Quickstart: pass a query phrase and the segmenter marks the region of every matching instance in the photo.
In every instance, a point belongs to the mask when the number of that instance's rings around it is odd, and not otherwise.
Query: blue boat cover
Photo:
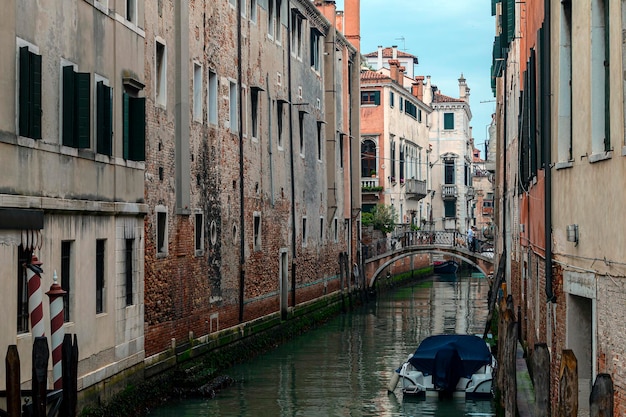
[[[443,334],[429,337],[423,340],[409,361],[416,369],[427,375],[432,375],[435,386],[446,391],[454,390],[459,377],[470,378],[481,366],[491,364],[492,356],[484,340],[478,336],[461,334]]]

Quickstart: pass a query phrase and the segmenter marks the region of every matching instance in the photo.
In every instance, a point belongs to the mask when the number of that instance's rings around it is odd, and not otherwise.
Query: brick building
[[[146,219],[145,344],[148,357],[168,350],[174,338],[177,344],[269,314],[287,316],[293,306],[338,290],[350,290],[355,284],[350,278],[351,265],[357,262],[357,238],[360,203],[358,144],[359,137],[358,98],[359,75],[358,30],[358,0],[346,1],[346,13],[337,12],[333,1],[285,0],[220,1],[207,2],[184,0],[146,3],[146,202],[149,211]]]

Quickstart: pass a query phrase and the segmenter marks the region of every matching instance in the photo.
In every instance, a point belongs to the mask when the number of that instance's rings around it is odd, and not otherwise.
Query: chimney
[[[392,59],[397,59],[397,45],[393,45],[392,48]]]
[[[412,94],[420,100],[423,101],[424,81],[424,76],[415,76],[415,81],[412,85]]]
[[[398,82],[399,66],[399,61],[396,59],[389,59],[388,63],[390,67],[390,78],[394,81]]]
[[[460,75],[462,76],[458,79],[459,85],[459,95],[460,99],[465,101],[469,103],[469,88],[467,87],[466,80],[463,76],[463,74]]]
[[[431,105],[433,100],[433,92],[431,82],[431,78],[430,76],[426,76],[426,82],[423,89],[423,102],[428,105]]]
[[[404,85],[404,77],[406,69],[406,67],[402,66],[400,66],[399,69],[397,82],[402,86]]]
[[[360,52],[360,41],[361,37],[360,32],[360,0],[344,0],[344,33],[347,40]]]
[[[377,60],[378,58],[377,66],[376,70],[383,68],[383,46],[378,45],[378,53]]]

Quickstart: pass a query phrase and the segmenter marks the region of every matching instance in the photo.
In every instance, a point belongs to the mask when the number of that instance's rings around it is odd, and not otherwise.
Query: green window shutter
[[[90,73],[76,73],[75,76],[76,111],[75,122],[76,143],[78,148],[90,148],[90,93],[91,89],[90,78]]]
[[[374,94],[374,101],[375,105],[380,105],[380,91],[375,91]]]
[[[514,39],[515,31],[515,14],[516,0],[507,0],[506,14],[507,28],[507,33],[506,31],[507,39],[507,45]]]
[[[127,160],[129,157],[129,148],[130,128],[129,124],[130,122],[129,116],[130,118],[129,108],[130,96],[124,92],[123,95],[123,106],[122,110],[123,114],[123,158]]]
[[[106,154],[105,149],[105,135],[104,131],[105,127],[104,116],[104,83],[100,80],[96,85],[96,152],[102,154]]]
[[[453,130],[454,128],[454,113],[444,113],[444,129],[447,130]]]
[[[74,118],[75,114],[75,73],[72,66],[63,66],[63,103],[62,107],[63,113],[62,120],[63,124],[62,129],[62,145],[75,147],[77,143],[74,132],[75,122]]]
[[[19,87],[19,134],[22,136],[30,136],[30,123],[31,103],[30,54],[27,47],[21,47],[19,51],[19,62],[20,66],[19,71],[20,82]]]
[[[31,131],[31,137],[35,139],[42,139],[42,125],[41,121],[42,117],[42,66],[41,55],[30,53],[31,71],[31,107],[30,111]]]
[[[129,159],[136,161],[145,161],[145,98],[139,98],[131,97],[129,104],[130,131],[129,152]]]

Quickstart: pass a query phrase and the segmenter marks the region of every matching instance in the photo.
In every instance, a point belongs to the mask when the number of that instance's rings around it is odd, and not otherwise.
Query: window
[[[193,118],[195,121],[202,122],[202,113],[203,109],[202,102],[202,67],[199,63],[194,63],[193,82]]]
[[[278,100],[277,103],[277,137],[278,147],[281,148],[283,147],[283,133],[284,105],[284,101],[282,100]]]
[[[389,96],[390,103],[390,107],[392,107],[393,109],[395,101],[395,97],[394,92],[390,91],[390,98]]]
[[[302,45],[303,39],[302,35],[303,29],[303,18],[295,8],[292,13],[291,20],[291,51],[292,55],[302,61]]]
[[[250,0],[250,21],[254,23],[256,23],[257,19],[257,0]]]
[[[447,130],[453,130],[454,128],[454,113],[444,113],[444,129]]]
[[[418,122],[422,123],[422,111],[421,109],[417,111],[417,116]]]
[[[237,84],[231,81],[229,84],[229,125],[231,132],[238,132],[237,119]]]
[[[123,155],[125,160],[140,161],[145,161],[145,98],[141,97],[132,96],[125,92],[123,94]]]
[[[416,118],[417,114],[417,108],[412,102],[406,101],[405,104],[405,113],[413,117],[414,118]]]
[[[318,160],[322,161],[322,122],[318,121],[317,124],[317,156]]]
[[[72,271],[71,258],[71,253],[72,241],[61,241],[61,287],[67,293],[63,296],[64,312],[64,322],[69,322],[71,318],[70,304],[71,288],[71,275]]]
[[[275,13],[274,9],[275,7],[274,0],[268,0],[268,11],[267,15],[268,19],[268,37],[272,38],[273,40],[275,33],[275,25],[276,27]]]
[[[380,105],[380,92],[378,91],[362,91],[361,94],[361,105]]]
[[[338,219],[336,218],[334,218],[333,222],[333,226],[334,242],[338,242]]]
[[[254,138],[258,138],[258,121],[259,123],[258,116],[258,96],[259,88],[251,88],[250,94],[251,106],[251,136]]]
[[[320,227],[319,234],[319,241],[322,242],[324,241],[324,217],[320,217],[319,226]]]
[[[299,134],[300,154],[304,155],[305,148],[304,133],[304,118],[305,112],[303,111],[299,111],[299,121],[298,130]]]
[[[405,145],[401,145],[400,147],[399,158],[399,171],[400,183],[404,185],[405,175],[405,169],[406,165],[405,156]]]
[[[399,109],[401,113],[403,110],[404,99],[401,96],[399,99]]]
[[[97,153],[112,156],[112,89],[103,82],[105,81],[98,81],[96,84],[96,149]]]
[[[76,148],[89,148],[90,146],[90,85],[90,73],[76,73],[73,66],[63,66],[62,72],[63,76],[62,87],[62,107],[63,111],[62,122],[62,142],[64,146],[68,146]]]
[[[454,161],[452,160],[445,160],[444,163],[444,183],[447,184],[455,184],[455,173],[454,168],[455,170]]]
[[[204,247],[204,230],[203,213],[195,213],[195,231],[194,235],[195,237],[195,247],[196,255],[201,255],[203,251]]]
[[[342,168],[344,167],[344,160],[343,162],[344,156],[344,138],[345,134],[339,132],[338,151],[339,167]]]
[[[375,142],[369,139],[367,139],[362,141],[361,148],[361,177],[370,177],[372,173],[376,174],[376,146]]]
[[[157,256],[160,255],[162,256],[167,255],[168,249],[167,217],[167,213],[164,207],[157,207],[157,228],[156,232],[157,244]]]
[[[444,200],[444,217],[447,218],[455,218],[456,216],[456,200]]]
[[[137,15],[136,17],[137,11],[137,0],[126,0],[126,20],[133,23],[136,23]]]
[[[307,236],[307,219],[305,216],[302,220],[302,246],[304,247],[306,246]]]
[[[156,41],[155,62],[155,95],[156,93],[155,99],[156,103],[161,106],[166,106],[167,79],[166,76],[166,59],[167,57],[165,44],[158,41]]]
[[[315,29],[311,29],[310,36],[310,54],[311,68],[319,73],[321,68],[320,47],[320,43],[321,34]]]
[[[396,150],[395,137],[394,135],[390,135],[390,168],[391,182],[394,183],[396,182]]]
[[[275,12],[275,22],[274,26],[275,30],[275,41],[278,45],[282,43],[281,23],[282,1],[283,0],[274,0],[276,4],[274,8]],[[269,0],[270,2],[273,0]]]
[[[261,250],[261,216],[260,212],[254,212],[253,215],[253,235],[254,243],[253,241],[254,250],[256,251]]]
[[[29,51],[28,47],[24,46],[19,48],[19,135],[36,139],[41,139],[42,135],[41,127],[42,109],[42,87],[41,56]]]
[[[126,306],[134,305],[133,304],[133,253],[134,239],[125,239],[124,257],[125,261],[125,300]]]
[[[208,121],[212,124],[217,125],[218,119],[218,85],[217,74],[213,71],[209,70],[208,85]]]
[[[95,276],[96,280],[96,313],[99,314],[104,312],[104,299],[105,277],[105,244],[106,240],[102,239],[98,239],[96,242],[95,266],[96,270]]]
[[[22,245],[19,245],[18,249],[17,266],[17,333],[25,333],[29,332],[29,321],[28,298],[28,288],[26,268],[24,266],[29,260],[30,252],[26,251]]]

